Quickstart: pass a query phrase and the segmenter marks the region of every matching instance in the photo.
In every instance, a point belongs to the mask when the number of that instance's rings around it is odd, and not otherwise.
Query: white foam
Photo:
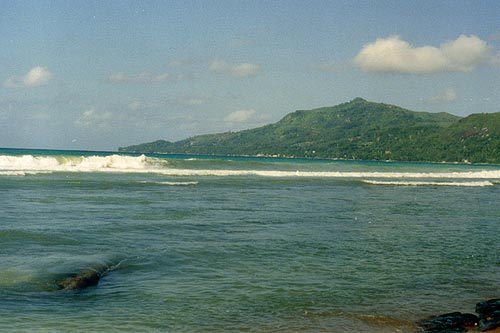
[[[165,185],[172,186],[193,186],[198,184],[198,182],[196,181],[141,181],[138,183],[149,184]]]
[[[30,175],[43,174],[52,173],[49,171],[22,171],[16,170],[14,171],[0,171],[0,176],[23,176]]]
[[[26,172],[22,171],[0,171],[0,176],[25,176],[26,174]]]
[[[366,180],[361,180],[365,183],[375,185],[384,185],[407,186],[455,186],[472,187],[476,187],[493,186],[494,184],[489,181],[482,181],[460,182],[440,182],[418,181],[388,181]]]
[[[500,170],[489,170],[462,172],[434,172],[430,173],[414,172],[319,172],[309,171],[305,172],[299,171],[280,171],[258,170],[207,170],[185,169],[162,169],[155,172],[168,176],[216,176],[220,177],[229,176],[251,176],[274,177],[317,178],[351,178],[400,179],[479,179],[500,180]]]
[[[385,179],[397,180],[416,179],[428,180],[432,179],[477,180],[500,181],[500,170],[485,170],[454,172],[390,172],[368,171],[361,172],[339,171],[305,171],[299,170],[295,171],[273,170],[199,169],[173,169],[166,159],[148,157],[144,155],[136,156],[127,156],[115,154],[106,156],[42,156],[24,155],[20,156],[0,155],[0,175],[9,176],[21,176],[29,174],[57,172],[108,172],[131,173],[151,173],[174,177],[179,176],[213,176],[217,177],[240,176],[278,177],[301,178],[331,178],[372,179],[376,180]],[[163,185],[172,185],[166,183]]]
[[[9,172],[13,173],[30,172],[148,172],[160,167],[162,163],[156,163],[159,159],[149,158],[143,155],[137,157],[117,155],[101,156],[90,156],[86,157],[80,156],[42,156],[24,155],[20,156],[0,155],[0,172]]]
[[[14,285],[20,283],[30,282],[33,278],[33,272],[29,271],[4,270],[0,272],[0,286],[5,287]]]

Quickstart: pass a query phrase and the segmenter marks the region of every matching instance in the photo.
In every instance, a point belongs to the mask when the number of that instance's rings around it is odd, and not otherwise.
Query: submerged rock
[[[102,275],[98,271],[94,270],[88,270],[77,274],[76,275],[67,277],[62,280],[56,282],[56,284],[60,289],[71,290],[79,290],[84,289],[88,287],[97,285]]]
[[[92,286],[96,286],[99,282],[102,277],[115,270],[119,268],[127,259],[123,259],[114,264],[107,263],[100,263],[89,266],[78,273],[74,274],[68,274],[64,277],[55,281],[55,283],[59,289],[70,290],[79,290],[87,288]]]
[[[476,315],[472,314],[457,312],[452,312],[427,319],[420,322],[417,324],[426,332],[443,332],[441,333],[450,332],[465,332],[474,327],[478,325],[479,319]]]

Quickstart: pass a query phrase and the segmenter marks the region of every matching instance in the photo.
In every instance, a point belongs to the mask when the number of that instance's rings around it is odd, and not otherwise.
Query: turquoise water
[[[409,332],[416,329],[413,322],[431,315],[454,311],[472,312],[477,301],[500,297],[497,284],[500,279],[499,230],[500,166],[243,158],[198,157],[177,155],[126,155],[114,153],[46,151],[0,149],[0,331],[18,332]],[[104,265],[109,269],[97,286],[78,291],[58,290],[55,282],[68,274]]]

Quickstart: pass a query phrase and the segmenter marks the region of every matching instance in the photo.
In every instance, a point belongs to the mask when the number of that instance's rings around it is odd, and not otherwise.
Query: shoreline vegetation
[[[335,160],[369,160],[380,161],[493,164],[500,164],[500,113],[481,114],[472,114],[464,118],[442,112],[434,113],[410,111],[394,105],[370,102],[359,97],[353,100],[336,106],[304,111],[296,111],[287,115],[276,123],[257,128],[235,132],[229,132],[196,136],[176,142],[162,140],[119,148],[118,152],[180,154],[255,157],[296,158],[330,159]]]

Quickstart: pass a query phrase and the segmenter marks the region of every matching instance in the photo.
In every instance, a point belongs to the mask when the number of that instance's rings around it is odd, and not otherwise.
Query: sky
[[[119,147],[162,139],[174,141],[201,134],[242,130],[276,122],[290,112],[340,104],[359,97],[372,101],[393,104],[416,111],[446,112],[461,116],[483,112],[500,112],[500,1],[491,0],[347,1],[259,1],[218,0],[118,1],[28,1],[0,0],[0,147],[25,148],[100,150],[114,151]]]

